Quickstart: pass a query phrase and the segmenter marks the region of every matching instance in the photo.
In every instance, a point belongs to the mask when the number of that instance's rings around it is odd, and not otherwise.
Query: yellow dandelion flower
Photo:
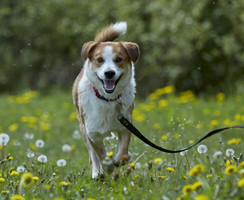
[[[35,145],[36,144],[30,144],[29,146],[31,150],[35,151],[37,148]]]
[[[69,116],[69,120],[72,121],[76,120],[76,112],[72,112]]]
[[[204,126],[200,123],[197,123],[196,128],[198,129],[202,129],[203,127]]]
[[[176,171],[173,169],[175,168],[170,167],[167,167],[167,171],[172,172]]]
[[[161,95],[165,94],[164,88],[160,88],[156,89],[155,93],[157,96],[161,96]]]
[[[166,85],[163,89],[165,94],[169,94],[175,91],[175,87],[171,85],[167,86]]]
[[[202,187],[203,183],[202,185],[202,182],[196,181],[198,182],[193,183],[192,187],[193,191],[194,191]]]
[[[189,144],[194,144],[194,140],[189,140]]]
[[[226,126],[230,126],[231,125],[231,121],[229,119],[225,119],[223,122],[224,125]]]
[[[155,158],[154,161],[156,163],[161,163],[162,162],[162,158]]]
[[[8,156],[7,158],[9,161],[14,159],[13,158],[12,156]]]
[[[40,180],[39,179],[39,177],[35,176],[33,176],[33,180],[36,181]]]
[[[187,196],[187,194],[184,194],[178,197],[177,198],[176,200],[184,200]]]
[[[13,170],[12,172],[11,170],[10,176],[18,176],[20,174],[18,172]]]
[[[210,122],[210,126],[213,128],[217,126],[218,126],[219,122],[217,120],[213,120]]]
[[[181,177],[184,179],[188,179],[188,177],[184,175]]]
[[[142,122],[146,120],[146,119],[145,115],[139,112],[138,110],[134,110],[133,115],[133,119],[134,119],[139,122]]]
[[[11,192],[8,190],[4,190],[0,192],[3,194],[7,194]]]
[[[195,195],[194,200],[209,200],[209,198],[205,195],[200,195],[202,194],[196,196]]]
[[[167,176],[162,176],[164,175],[160,176],[160,178],[165,179],[166,177]]]
[[[227,142],[228,145],[236,144],[236,138],[233,138],[229,140]]]
[[[87,200],[97,200],[94,198],[87,198]]]
[[[66,186],[68,184],[64,181],[63,181],[58,184],[61,186]]]
[[[168,101],[164,99],[163,99],[159,101],[159,108],[164,108],[168,106]]]
[[[62,197],[58,197],[53,200],[64,200],[66,199]]]
[[[188,174],[190,175],[188,176],[192,176],[200,174],[202,171],[203,173],[204,167],[202,165],[198,164],[199,165],[196,165],[190,170]]]
[[[160,130],[161,128],[160,124],[158,123],[154,123],[153,128],[156,130]]]
[[[239,114],[237,114],[233,117],[236,118],[234,119],[238,121],[242,119],[240,118],[243,117]]]
[[[212,174],[207,174],[207,178],[211,178],[212,176]]]
[[[43,122],[40,122],[40,127],[42,131],[46,131],[50,130],[51,127],[49,123],[45,122],[41,121]]]
[[[185,185],[183,189],[183,193],[186,194],[188,194],[192,192],[193,190],[192,185],[188,184],[190,185]]]
[[[152,93],[150,94],[149,95],[149,100],[155,100],[159,99],[159,95],[156,93]]]
[[[175,139],[179,139],[180,138],[179,134],[175,134],[174,137]]]
[[[71,145],[70,147],[71,151],[75,150],[76,148],[76,146],[75,145]]]
[[[241,143],[242,139],[241,138],[237,138],[236,141],[236,143],[237,145]]]
[[[204,168],[202,165],[198,164],[199,165],[195,165],[194,167],[198,172],[199,173],[203,172]]]
[[[244,162],[243,160],[240,164],[239,162],[238,169],[240,169],[244,168]]]
[[[168,140],[167,139],[167,135],[163,135],[162,137],[161,135],[161,140],[164,141]]]
[[[108,154],[107,152],[107,156],[111,158],[113,156],[113,152],[109,152]]]
[[[14,123],[9,126],[9,131],[14,132],[17,130],[18,130],[19,126],[17,123]]]
[[[218,103],[222,103],[223,102],[225,98],[225,94],[221,92],[222,93],[218,93],[217,96],[216,94],[217,100]]]
[[[10,199],[11,200],[22,200],[26,199],[22,196],[18,194],[13,195]]]
[[[193,176],[198,175],[198,171],[194,168],[192,168],[188,173],[189,176]]]
[[[131,162],[133,163],[130,163],[130,165],[133,169],[135,167],[135,163]]]
[[[225,166],[228,166],[232,164],[230,161],[231,160],[227,160],[225,164]]]
[[[225,170],[225,174],[229,175],[235,172],[237,172],[237,167],[234,165],[230,165],[228,166],[227,166]]]
[[[0,178],[0,183],[4,182],[6,180],[4,178]]]
[[[237,186],[240,187],[244,187],[244,178],[242,178],[242,179],[238,181]]]
[[[30,187],[34,184],[33,175],[31,173],[27,172],[28,173],[23,173],[21,177],[20,185],[24,187],[25,188]]]
[[[239,171],[239,175],[241,179],[244,179],[244,169],[240,169]]]

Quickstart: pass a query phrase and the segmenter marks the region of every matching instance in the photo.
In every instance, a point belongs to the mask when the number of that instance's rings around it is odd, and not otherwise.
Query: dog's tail
[[[119,37],[120,36],[126,33],[127,27],[127,23],[125,22],[118,22],[114,24],[112,24],[108,27],[104,28],[101,32],[96,35],[95,40],[97,42],[103,42],[112,41]]]

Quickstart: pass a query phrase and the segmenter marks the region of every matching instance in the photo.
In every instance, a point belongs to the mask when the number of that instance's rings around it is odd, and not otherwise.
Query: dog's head
[[[82,55],[83,59],[87,61],[87,75],[89,79],[98,89],[102,89],[107,94],[113,94],[116,89],[119,93],[122,88],[126,86],[130,80],[133,75],[133,63],[136,62],[139,56],[139,48],[137,44],[129,42],[102,42],[92,41],[84,44],[82,48]]]

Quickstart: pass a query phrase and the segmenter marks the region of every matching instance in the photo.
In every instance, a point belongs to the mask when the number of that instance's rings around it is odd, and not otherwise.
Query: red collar
[[[93,89],[95,93],[96,97],[97,97],[102,100],[109,102],[112,101],[116,101],[120,99],[121,98],[121,94],[119,94],[116,98],[112,99],[108,99],[103,96],[100,95],[98,91],[94,86]]]

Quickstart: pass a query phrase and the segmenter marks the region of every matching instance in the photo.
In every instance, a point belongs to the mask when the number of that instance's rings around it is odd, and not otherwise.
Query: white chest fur
[[[124,129],[120,123],[117,119],[118,113],[116,107],[118,103],[115,101],[107,102],[96,97],[91,84],[85,75],[84,75],[80,81],[78,86],[79,90],[79,94],[81,94],[79,97],[79,104],[83,109],[84,114],[85,122],[86,133],[90,135],[97,133],[101,136],[105,136],[113,131],[118,131]],[[121,98],[120,100],[122,104],[122,111],[121,109],[123,115],[128,116],[129,110],[133,102],[135,89],[134,80],[132,80],[128,85],[121,93]]]

